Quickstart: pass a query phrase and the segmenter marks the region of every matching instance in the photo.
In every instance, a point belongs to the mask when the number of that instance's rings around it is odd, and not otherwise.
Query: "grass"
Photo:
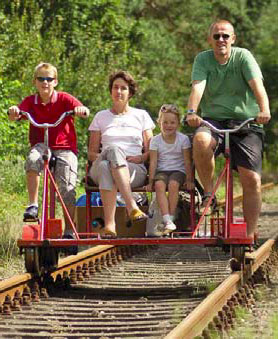
[[[210,339],[236,339],[259,338],[263,339],[278,338],[278,312],[272,312],[271,309],[276,310],[276,305],[274,301],[277,296],[277,288],[275,283],[273,286],[274,290],[270,289],[264,285],[258,286],[255,290],[255,299],[257,304],[257,308],[256,312],[241,306],[236,307],[235,312],[235,329],[231,330],[227,333],[220,333],[216,331],[210,331]],[[273,279],[276,281],[277,277]]]
[[[16,273],[24,271],[23,258],[19,254],[19,250],[17,246],[17,241],[21,236],[21,232],[23,224],[22,216],[27,204],[27,197],[25,175],[24,165],[25,161],[23,157],[18,157],[13,160],[5,159],[1,159],[0,168],[0,190],[1,194],[0,205],[0,280]],[[80,184],[77,189],[77,197],[84,193],[84,187]],[[57,214],[62,215],[60,204],[57,204]]]
[[[278,185],[277,185],[272,189],[264,192],[263,194],[262,201],[268,204],[278,204]]]
[[[271,319],[271,326],[273,337],[274,338],[278,338],[278,313],[274,313]]]

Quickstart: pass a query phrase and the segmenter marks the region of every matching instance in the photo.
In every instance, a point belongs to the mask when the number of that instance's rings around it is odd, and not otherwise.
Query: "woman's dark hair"
[[[120,78],[127,82],[129,88],[130,96],[131,98],[137,91],[138,87],[134,79],[131,75],[131,74],[125,71],[121,70],[113,73],[109,76],[109,88],[110,94],[112,91],[113,83],[116,79]]]

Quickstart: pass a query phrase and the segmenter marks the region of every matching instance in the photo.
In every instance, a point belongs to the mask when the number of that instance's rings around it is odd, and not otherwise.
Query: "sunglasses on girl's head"
[[[230,35],[229,34],[214,34],[213,37],[214,40],[219,40],[221,36],[224,40],[228,40],[230,37]]]
[[[43,81],[51,82],[56,78],[48,77],[37,77],[36,79],[40,82],[45,82]]]
[[[162,113],[171,112],[178,112],[178,108],[175,105],[171,104],[166,104],[162,105],[162,106],[160,110]]]

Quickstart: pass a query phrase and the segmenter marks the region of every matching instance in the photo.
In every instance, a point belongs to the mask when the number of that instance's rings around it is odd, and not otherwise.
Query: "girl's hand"
[[[153,188],[153,184],[149,184],[145,186],[145,190],[148,192],[152,192]]]
[[[193,182],[189,180],[187,181],[186,182],[186,189],[190,191],[193,190],[194,190],[195,186],[194,182]]]
[[[127,156],[126,159],[128,162],[139,164],[143,163],[143,156],[141,155],[137,155],[135,156]]]

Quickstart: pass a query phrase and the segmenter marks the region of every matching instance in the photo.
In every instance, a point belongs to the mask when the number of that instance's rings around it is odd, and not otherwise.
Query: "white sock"
[[[166,223],[167,221],[171,221],[170,215],[168,214],[167,214],[163,215],[162,219],[163,217],[163,222]]]
[[[173,223],[175,219],[175,216],[174,215],[170,215],[170,219]]]
[[[38,203],[33,203],[28,206],[29,207],[35,206],[33,207],[38,207]]]

